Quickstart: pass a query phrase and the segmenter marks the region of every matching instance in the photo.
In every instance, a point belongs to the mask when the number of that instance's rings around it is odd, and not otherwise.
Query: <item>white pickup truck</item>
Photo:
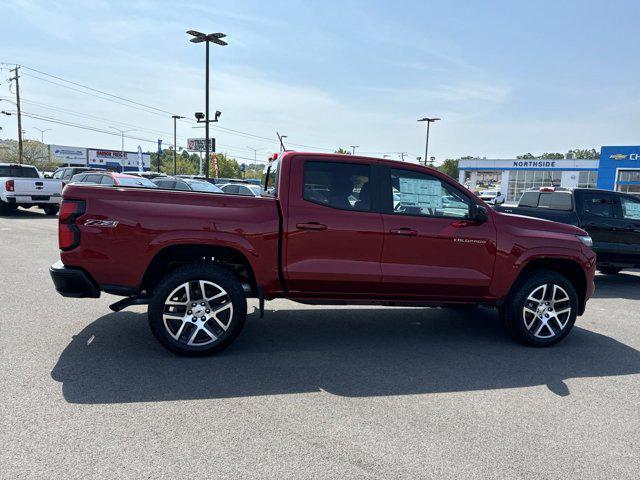
[[[0,163],[0,214],[5,214],[19,207],[29,208],[35,206],[43,209],[46,215],[54,215],[58,212],[61,201],[62,181],[54,179],[45,179],[41,177],[35,166],[27,165]]]

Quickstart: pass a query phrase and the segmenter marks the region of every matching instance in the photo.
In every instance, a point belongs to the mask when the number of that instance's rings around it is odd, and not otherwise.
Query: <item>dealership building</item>
[[[567,159],[468,159],[459,161],[459,181],[474,190],[489,188],[498,189],[507,196],[507,202],[517,202],[524,191],[545,186],[556,186],[568,188],[598,188],[636,194],[640,194],[640,146],[602,146],[599,160],[565,158]]]

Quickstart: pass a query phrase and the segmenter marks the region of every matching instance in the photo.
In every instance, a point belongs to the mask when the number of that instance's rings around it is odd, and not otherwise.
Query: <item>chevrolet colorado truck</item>
[[[46,215],[55,215],[58,211],[61,200],[61,194],[62,186],[60,181],[42,178],[36,167],[31,165],[11,164],[1,163],[0,168],[0,214],[5,214],[19,207],[29,208],[36,206],[43,209]]]
[[[640,199],[630,194],[596,189],[579,189],[564,190],[551,187],[543,187],[538,190],[524,192],[517,207],[503,206],[495,206],[496,211],[546,219],[577,226],[585,230],[593,238],[593,249],[597,256],[597,269],[603,274],[617,274],[624,268],[640,268]]]
[[[371,304],[393,306],[487,305],[498,308],[509,330],[526,345],[548,346],[566,337],[594,290],[595,257],[588,234],[575,226],[495,212],[466,188],[434,169],[408,163],[347,155],[288,152],[269,163],[262,195],[257,197],[186,191],[95,185],[72,184],[65,186],[59,220],[59,244],[62,259],[49,270],[58,293],[71,297],[99,297],[102,292],[126,297],[111,306],[116,312],[132,304],[147,304],[150,329],[163,346],[176,353],[194,356],[214,353],[228,346],[241,331],[247,312],[246,298],[257,298],[261,315],[265,300],[284,298],[311,304]]]

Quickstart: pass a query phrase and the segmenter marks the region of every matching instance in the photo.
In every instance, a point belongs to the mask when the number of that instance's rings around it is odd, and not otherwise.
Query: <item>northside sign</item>
[[[556,160],[517,160],[513,162],[513,167],[524,168],[556,168]]]

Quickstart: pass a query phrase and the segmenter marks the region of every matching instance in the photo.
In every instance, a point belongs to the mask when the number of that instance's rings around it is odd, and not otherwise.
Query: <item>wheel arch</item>
[[[155,254],[144,273],[141,283],[140,290],[143,295],[150,295],[162,278],[179,266],[201,262],[224,267],[239,280],[248,296],[257,296],[258,287],[253,267],[245,255],[238,249],[226,246],[201,244],[177,244],[164,247]]]
[[[546,257],[530,259],[521,269],[509,292],[508,296],[510,296],[520,282],[536,271],[542,270],[555,272],[565,277],[575,288],[578,299],[578,315],[582,315],[586,306],[587,278],[579,262],[566,258]]]

